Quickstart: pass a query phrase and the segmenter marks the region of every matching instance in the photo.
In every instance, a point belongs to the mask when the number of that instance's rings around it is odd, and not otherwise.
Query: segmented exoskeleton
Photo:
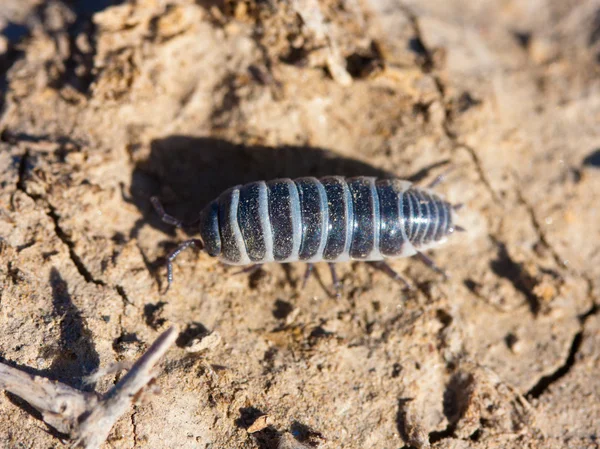
[[[398,258],[416,255],[433,268],[443,273],[421,251],[443,244],[454,229],[462,229],[453,224],[453,206],[429,189],[415,187],[409,181],[368,177],[345,178],[337,176],[318,178],[308,177],[294,180],[286,179],[255,182],[230,188],[203,209],[197,222],[200,238],[184,242],[168,258],[168,281],[172,281],[172,260],[184,249],[191,245],[199,246],[212,256],[217,257],[225,264],[254,266],[269,262],[285,262],[306,261],[309,265],[304,281],[308,278],[313,263],[323,261],[331,263],[352,260],[380,262],[387,258]],[[153,197],[152,202],[164,221],[182,227],[180,221],[166,214],[157,199]],[[396,279],[406,282],[386,264],[377,265]],[[335,273],[332,267],[332,274],[337,285]]]

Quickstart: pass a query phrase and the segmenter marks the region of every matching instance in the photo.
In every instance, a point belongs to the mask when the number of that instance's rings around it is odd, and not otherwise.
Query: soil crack
[[[133,444],[134,442],[133,448],[138,447],[138,443],[137,428],[135,417],[136,417],[137,409],[135,405],[134,404],[133,409],[131,415],[131,420],[133,435]]]
[[[68,248],[69,257],[75,266],[77,270],[87,283],[91,283],[101,286],[109,286],[106,282],[100,279],[96,279],[87,268],[81,258],[76,252],[74,243],[60,225],[59,221],[60,217],[55,208],[47,199],[37,195],[33,195],[28,192],[26,186],[27,172],[30,155],[29,150],[26,150],[20,161],[18,171],[18,179],[16,185],[17,189],[34,201],[42,200],[47,208],[46,215],[53,221],[55,233],[59,239]],[[120,285],[112,285],[123,302],[123,310],[125,310],[126,304],[132,304],[127,295],[124,288]],[[121,333],[124,334],[124,329],[121,316],[119,319],[119,324],[121,328]]]
[[[448,425],[447,428],[441,431],[434,431],[429,433],[429,440],[430,444],[434,444],[444,439],[451,438],[455,437],[455,425]]]
[[[549,250],[557,266],[560,267],[565,268],[566,264],[564,259],[560,257],[558,253],[549,242],[535,214],[533,207],[528,203],[519,187],[516,187],[516,191],[519,202],[525,207],[530,217],[530,219],[535,230],[539,240],[545,248]]]
[[[27,149],[20,160],[18,171],[18,179],[16,185],[17,189],[24,192],[26,195],[31,197],[27,192],[25,186],[25,175],[27,164],[29,160],[30,155]]]
[[[59,217],[54,207],[49,203],[47,203],[49,210],[48,215],[53,221],[55,228],[55,232],[59,239],[67,246],[70,258],[75,265],[78,271],[88,283],[93,283],[97,285],[106,286],[105,282],[99,279],[95,279],[85,265],[80,257],[75,251],[73,242],[61,227],[59,223]]]
[[[537,399],[546,392],[550,388],[552,384],[558,381],[569,373],[571,369],[575,364],[577,355],[581,347],[583,340],[583,335],[585,323],[589,317],[595,315],[600,311],[600,307],[594,304],[588,311],[579,317],[581,324],[581,330],[574,336],[568,356],[564,364],[551,374],[543,377],[524,395],[529,399]]]
[[[570,370],[574,364],[577,353],[580,349],[583,337],[583,331],[579,331],[575,336],[572,342],[569,354],[564,364],[553,373],[543,377],[527,392],[525,396],[530,399],[537,399],[550,388],[551,385],[566,375]]]
[[[129,299],[126,293],[124,288],[120,285],[116,285],[115,288],[117,292],[122,299],[125,304],[129,304],[131,305],[133,304]]]
[[[18,179],[16,185],[17,189],[21,191],[27,196],[35,202],[38,199],[42,200],[48,208],[46,214],[52,221],[54,225],[55,234],[67,248],[69,253],[70,258],[76,267],[81,276],[89,283],[93,283],[97,285],[107,285],[104,281],[94,278],[74,249],[75,245],[60,225],[59,220],[59,216],[54,206],[46,199],[38,195],[33,195],[28,192],[26,186],[26,178],[27,166],[29,162],[30,154],[27,149],[23,155],[20,161],[18,172]]]

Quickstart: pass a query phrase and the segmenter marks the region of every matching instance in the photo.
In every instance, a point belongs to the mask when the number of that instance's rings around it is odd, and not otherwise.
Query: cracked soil
[[[174,323],[184,330],[157,377],[158,392],[148,392],[113,429],[106,448],[489,448],[597,448],[600,436],[600,0],[466,0],[294,0],[287,2],[156,0],[78,2],[3,0],[0,16],[0,361],[83,389],[105,391],[116,381],[114,375],[88,386],[82,379],[100,367],[138,358],[161,331]],[[171,214],[188,220],[226,187],[255,180],[282,177],[345,175],[395,176],[425,183],[452,168],[437,190],[453,202],[463,203],[459,224],[467,229],[430,255],[452,275],[447,281],[410,258],[392,262],[417,288],[410,295],[383,274],[360,262],[338,264],[343,289],[340,299],[329,296],[330,276],[324,264],[302,290],[303,264],[271,265],[247,277],[203,254],[187,250],[175,261],[175,283],[165,296],[164,256],[189,235],[160,222],[148,199],[157,194]],[[35,410],[15,396],[0,394],[0,448],[62,447],[67,443],[43,424]],[[268,415],[267,426],[255,431],[262,415]]]

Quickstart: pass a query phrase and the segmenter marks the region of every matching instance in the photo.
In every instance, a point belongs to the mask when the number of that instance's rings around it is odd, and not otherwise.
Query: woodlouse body
[[[200,215],[199,230],[205,250],[212,256],[219,257],[222,262],[231,265],[252,265],[270,262],[338,262],[350,260],[379,261],[388,258],[407,257],[443,243],[454,230],[452,205],[428,189],[414,187],[409,181],[368,177],[345,178],[333,176],[321,178],[280,179],[266,182],[262,181],[234,187],[226,191],[204,209]]]

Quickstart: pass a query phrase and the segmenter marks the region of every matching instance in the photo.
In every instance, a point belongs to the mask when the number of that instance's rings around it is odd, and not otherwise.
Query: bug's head
[[[203,248],[210,256],[215,257],[219,256],[221,252],[221,240],[219,228],[219,208],[217,202],[213,201],[204,208],[200,214],[198,222],[198,228],[203,244]]]

